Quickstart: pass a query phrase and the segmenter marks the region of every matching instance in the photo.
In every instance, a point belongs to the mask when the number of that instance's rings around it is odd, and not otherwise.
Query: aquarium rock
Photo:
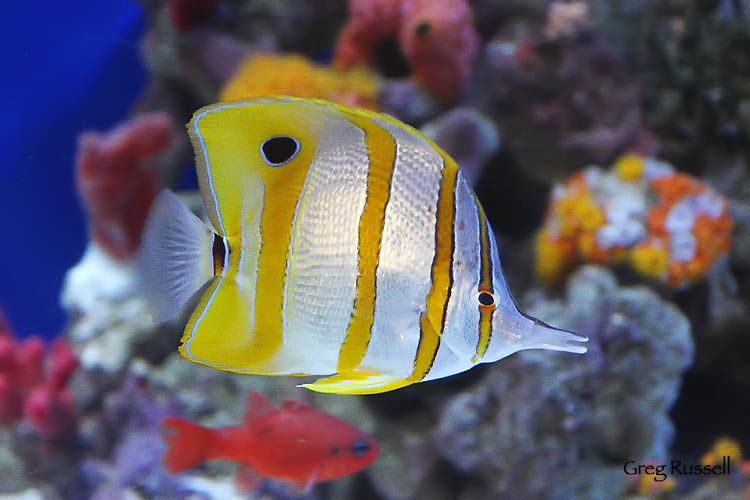
[[[450,111],[425,124],[420,128],[421,132],[434,141],[452,157],[460,167],[463,174],[469,184],[474,187],[484,165],[500,148],[500,134],[494,122],[480,111],[470,107],[455,107]]]
[[[613,275],[604,269],[587,265],[574,274],[568,283],[565,299],[559,301],[532,294],[527,309],[529,313],[551,323],[589,336],[588,353],[581,358],[533,350],[521,352],[505,362],[492,366],[484,378],[470,390],[453,396],[441,413],[434,435],[434,441],[442,456],[463,473],[481,477],[487,484],[485,494],[513,498],[610,498],[624,488],[623,462],[638,457],[665,458],[674,432],[667,413],[678,394],[682,372],[692,363],[693,349],[689,323],[680,311],[645,287],[619,287]]]

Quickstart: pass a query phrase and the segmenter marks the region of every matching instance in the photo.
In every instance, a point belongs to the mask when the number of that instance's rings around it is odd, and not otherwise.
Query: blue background
[[[8,2],[4,5],[0,39],[4,48],[3,78],[4,116],[0,138],[3,161],[0,200],[4,224],[0,258],[2,274],[0,305],[20,336],[37,333],[50,337],[59,333],[65,325],[65,315],[59,304],[59,295],[64,274],[83,254],[87,239],[84,216],[75,191],[74,161],[77,134],[86,129],[106,130],[125,117],[145,84],[146,74],[140,59],[139,40],[144,30],[144,15],[136,0],[69,0],[68,1]]]

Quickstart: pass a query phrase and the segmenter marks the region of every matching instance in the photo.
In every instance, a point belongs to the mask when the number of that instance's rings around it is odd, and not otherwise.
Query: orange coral
[[[345,71],[315,64],[301,55],[286,55],[256,54],[247,58],[222,90],[219,98],[223,101],[237,100],[265,95],[291,95],[299,97],[320,98],[344,104],[377,109],[376,101],[379,88],[379,82],[377,76],[367,69],[360,67]]]
[[[473,25],[472,15],[468,4],[463,0],[349,0],[349,19],[343,28],[335,49],[335,64],[341,68],[348,68],[359,63],[369,63],[373,61],[375,45],[391,37],[397,38],[402,51],[410,66],[415,80],[422,86],[446,100],[451,100],[459,93],[469,74],[479,46],[479,39]]]
[[[537,239],[537,272],[544,281],[551,285],[559,284],[563,276],[579,260],[609,265],[624,259],[638,273],[673,287],[682,287],[700,280],[720,257],[730,251],[732,222],[725,199],[708,186],[687,174],[675,172],[669,165],[635,154],[628,154],[619,158],[608,173],[593,167],[577,173],[555,188],[545,224]],[[574,248],[575,252],[561,252],[557,248]]]

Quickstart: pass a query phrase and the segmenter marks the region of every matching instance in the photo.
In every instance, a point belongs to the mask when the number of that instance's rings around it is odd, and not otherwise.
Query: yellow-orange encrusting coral
[[[721,465],[723,457],[730,457],[730,460],[735,463],[740,463],[742,459],[742,448],[740,444],[737,440],[724,436],[715,441],[711,448],[701,456],[701,465],[710,466]]]
[[[266,95],[289,95],[301,97],[326,99],[343,104],[377,109],[377,98],[379,90],[379,78],[371,71],[363,67],[358,67],[343,71],[330,67],[313,63],[301,55],[275,55],[263,53],[249,56],[221,91],[220,100],[225,101],[236,100]]]
[[[373,62],[376,45],[390,38],[396,38],[417,83],[446,100],[454,99],[468,77],[479,47],[479,38],[474,27],[471,11],[465,0],[349,0],[349,17],[341,32],[335,48],[334,63],[341,68],[348,68],[354,65]]]
[[[726,200],[706,184],[686,174],[675,172],[669,164],[631,153],[620,157],[609,171],[590,166],[554,188],[545,223],[537,238],[536,272],[549,285],[558,285],[579,260],[607,265],[624,261],[640,274],[675,288],[684,287],[701,279],[719,258],[728,253],[731,243],[730,235],[732,224]]]

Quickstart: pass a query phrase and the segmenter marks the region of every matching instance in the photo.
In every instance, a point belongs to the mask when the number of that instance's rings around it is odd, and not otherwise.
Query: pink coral
[[[77,177],[78,189],[89,217],[93,238],[111,255],[123,259],[132,256],[140,245],[140,237],[148,210],[160,186],[160,181],[154,160],[157,155],[171,146],[174,134],[171,119],[167,113],[155,112],[138,117],[117,127],[106,135],[93,132],[85,132],[80,136],[77,158]]]
[[[23,418],[40,434],[49,440],[58,440],[72,434],[77,424],[77,416],[67,384],[78,365],[78,358],[68,344],[61,340],[55,340],[47,351],[44,341],[35,335],[20,342],[14,339],[9,329],[0,322],[0,425],[11,425]]]
[[[455,98],[468,77],[478,49],[479,41],[468,4],[462,0],[349,0],[350,16],[340,35],[335,51],[335,64],[341,68],[348,68],[359,63],[369,63],[373,60],[375,45],[391,37],[396,37],[403,53],[411,67],[414,79],[421,85],[447,101]]]

